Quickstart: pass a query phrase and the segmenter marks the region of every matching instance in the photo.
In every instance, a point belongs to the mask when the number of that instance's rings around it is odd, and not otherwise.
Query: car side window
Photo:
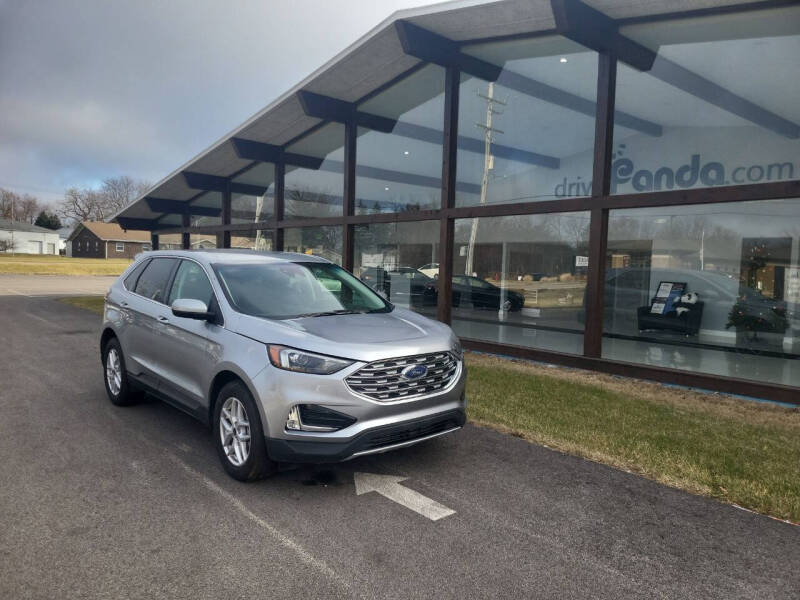
[[[150,299],[161,303],[165,303],[167,290],[166,290],[172,270],[174,266],[176,259],[170,258],[156,258],[151,260],[140,276],[136,284],[135,293]]]
[[[177,299],[193,299],[201,301],[206,304],[207,307],[211,307],[214,296],[213,289],[209,280],[203,268],[198,264],[190,260],[182,260],[177,270],[167,303],[170,305]]]
[[[148,260],[143,260],[139,265],[134,268],[128,276],[124,279],[123,284],[125,288],[129,291],[134,291],[135,286],[139,277],[149,262]]]

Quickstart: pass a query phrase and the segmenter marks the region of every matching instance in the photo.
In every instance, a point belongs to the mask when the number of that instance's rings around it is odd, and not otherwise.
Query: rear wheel
[[[123,355],[119,341],[115,338],[111,338],[106,344],[103,350],[104,382],[108,397],[113,404],[120,406],[127,406],[135,403],[141,398],[141,392],[133,388],[128,378]]]
[[[224,468],[231,477],[241,481],[254,481],[269,476],[277,470],[277,464],[267,456],[265,439],[259,413],[251,394],[245,385],[238,380],[225,385],[220,391],[216,399],[213,432],[217,452]]]

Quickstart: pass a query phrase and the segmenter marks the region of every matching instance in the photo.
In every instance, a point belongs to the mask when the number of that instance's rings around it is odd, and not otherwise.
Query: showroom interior
[[[688,12],[666,12],[670,4],[623,0],[507,0],[488,3],[458,1],[400,12],[377,27],[245,123],[168,176],[115,217],[123,228],[151,231],[153,249],[217,247],[291,251],[321,256],[345,267],[395,304],[449,323],[469,349],[800,404],[800,54],[800,6],[792,2],[697,1]]]

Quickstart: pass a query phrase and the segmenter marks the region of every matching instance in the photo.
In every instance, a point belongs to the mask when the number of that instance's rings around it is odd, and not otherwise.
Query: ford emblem
[[[401,376],[408,380],[415,380],[423,377],[427,374],[428,370],[425,365],[412,365],[407,367],[401,371]]]

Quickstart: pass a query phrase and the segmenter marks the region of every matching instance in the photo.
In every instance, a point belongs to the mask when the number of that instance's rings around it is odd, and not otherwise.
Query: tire
[[[116,406],[129,406],[139,401],[143,394],[132,386],[127,375],[124,358],[121,347],[117,338],[111,338],[103,348],[103,378],[106,391],[110,401]]]
[[[260,480],[276,472],[278,464],[269,459],[260,415],[252,396],[246,386],[240,381],[233,381],[223,387],[216,398],[212,431],[214,444],[223,467],[228,474],[235,479],[246,482]],[[239,433],[236,437],[229,433],[232,429]],[[239,439],[238,435],[248,436],[247,440]],[[246,426],[236,424],[246,422]]]

